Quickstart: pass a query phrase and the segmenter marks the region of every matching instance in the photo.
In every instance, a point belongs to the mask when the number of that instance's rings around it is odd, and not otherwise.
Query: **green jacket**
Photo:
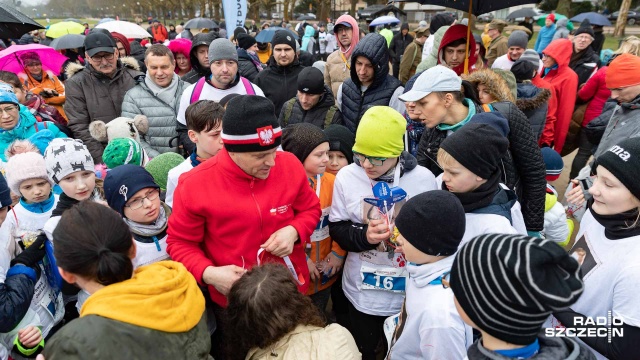
[[[449,28],[449,26],[442,26],[437,32],[431,36],[434,36],[434,41],[432,51],[428,58],[423,61],[417,66],[416,73],[419,73],[437,65],[438,63],[438,55],[440,44],[445,33]]]

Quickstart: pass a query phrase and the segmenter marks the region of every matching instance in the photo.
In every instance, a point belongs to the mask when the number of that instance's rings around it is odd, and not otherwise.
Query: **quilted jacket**
[[[529,120],[534,134],[537,140],[540,139],[545,125],[548,109],[548,101],[551,95],[550,91],[546,89],[541,89],[530,83],[519,83],[517,86],[517,98],[516,105],[526,116]]]

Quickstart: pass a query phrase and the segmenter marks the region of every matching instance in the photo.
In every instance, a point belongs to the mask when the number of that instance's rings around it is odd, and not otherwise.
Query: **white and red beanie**
[[[230,152],[256,152],[268,150],[280,146],[281,142],[282,131],[275,115],[275,111],[273,103],[265,97],[248,95],[241,95],[230,100],[222,120],[222,132],[221,136],[226,150]]]

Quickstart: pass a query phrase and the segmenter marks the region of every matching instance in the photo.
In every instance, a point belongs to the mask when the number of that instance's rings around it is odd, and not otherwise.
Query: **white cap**
[[[438,65],[423,72],[416,80],[412,89],[398,98],[401,100],[407,102],[413,102],[418,101],[427,96],[432,92],[451,91],[461,91],[462,79],[452,70],[442,65]]]

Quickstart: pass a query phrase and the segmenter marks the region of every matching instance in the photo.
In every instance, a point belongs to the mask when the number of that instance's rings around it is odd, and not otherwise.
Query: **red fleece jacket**
[[[223,149],[216,156],[181,176],[174,197],[174,205],[168,228],[167,250],[172,259],[183,263],[201,285],[204,270],[209,266],[235,265],[249,269],[256,264],[258,249],[276,231],[291,224],[298,232],[300,240],[295,244],[291,259],[304,276],[306,284],[298,287],[302,293],[306,293],[310,280],[304,249],[322,214],[318,198],[309,185],[303,166],[295,156],[286,152],[277,152],[274,166],[265,180],[255,178],[247,174],[234,163],[227,151]],[[223,307],[227,304],[226,297],[218,292],[213,286],[208,286],[212,300]]]

